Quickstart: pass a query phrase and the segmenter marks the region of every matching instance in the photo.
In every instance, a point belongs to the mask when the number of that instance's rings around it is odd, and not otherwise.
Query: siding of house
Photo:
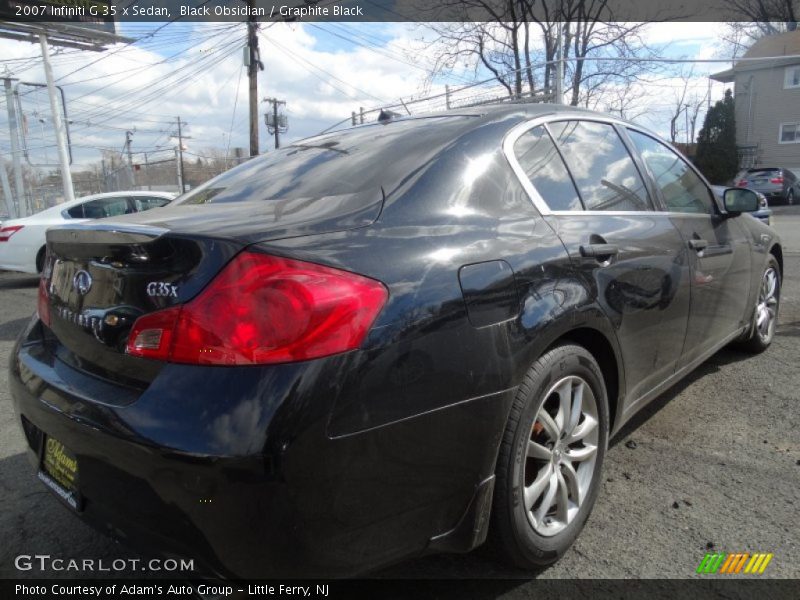
[[[758,145],[755,165],[787,167],[800,170],[800,143],[779,143],[779,129],[782,122],[800,122],[800,88],[784,89],[784,79],[786,64],[764,68],[736,70],[734,93],[737,130],[737,145],[742,146]]]

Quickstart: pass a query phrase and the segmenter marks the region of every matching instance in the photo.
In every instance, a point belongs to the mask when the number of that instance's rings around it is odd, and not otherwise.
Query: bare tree
[[[603,96],[606,103],[606,112],[622,119],[631,120],[635,120],[640,117],[648,111],[647,106],[641,102],[648,94],[642,85],[638,85],[634,82],[629,81],[619,85],[610,86],[605,89]]]
[[[681,131],[685,133],[688,143],[694,142],[697,123],[702,110],[708,103],[710,91],[706,86],[702,94],[691,88],[691,81],[695,79],[694,66],[687,71],[681,70],[676,77],[682,80],[682,86],[673,90],[673,101],[669,112],[670,130],[670,140],[674,143],[678,141],[678,137]]]
[[[751,46],[754,42],[763,37],[797,30],[798,22],[800,18],[800,3],[796,0],[726,0],[725,9],[732,20],[727,25],[723,38],[734,57],[738,57]]]
[[[459,22],[435,23],[431,26],[437,37],[426,45],[434,53],[435,65],[431,77],[452,71],[456,66],[465,65],[475,70],[485,68],[511,97],[531,94],[538,88],[553,89],[556,70],[554,63],[560,40],[564,64],[565,90],[568,104],[591,106],[601,100],[602,89],[610,84],[634,81],[655,67],[639,59],[652,54],[642,38],[645,23],[623,23],[603,20],[610,19],[609,0],[563,0],[559,2],[536,0],[443,0],[436,5],[448,12],[449,18],[460,17]],[[469,17],[477,13],[492,19],[485,22],[476,22]]]

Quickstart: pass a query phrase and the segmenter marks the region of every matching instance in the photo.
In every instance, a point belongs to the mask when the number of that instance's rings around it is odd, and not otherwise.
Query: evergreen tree
[[[738,162],[736,140],[734,99],[731,90],[726,90],[724,99],[715,103],[707,113],[702,128],[699,133],[695,164],[712,184],[727,184],[734,178],[738,170]]]

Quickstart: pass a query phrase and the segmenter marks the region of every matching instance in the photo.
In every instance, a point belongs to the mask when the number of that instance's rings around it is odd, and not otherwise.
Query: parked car
[[[768,167],[759,167],[745,170],[736,176],[736,185],[754,190],[763,194],[769,200],[773,200],[792,205],[800,198],[800,181],[792,170],[786,168]]]
[[[45,254],[45,232],[50,227],[67,222],[76,222],[88,219],[97,219],[145,211],[168,204],[176,195],[169,193],[149,191],[145,192],[131,191],[98,194],[79,198],[44,210],[31,216],[12,220],[0,221],[0,269],[36,274],[42,271]]]
[[[729,342],[759,353],[773,340],[780,293],[783,253],[775,231],[742,213],[758,210],[757,196],[748,189],[729,189],[717,200],[704,177],[669,145],[638,125],[575,108],[544,105],[510,105],[457,110],[423,118],[396,119],[302,140],[236,167],[156,211],[48,230],[47,257],[39,293],[38,314],[22,333],[11,358],[9,385],[37,476],[83,519],[150,552],[192,557],[198,570],[234,577],[354,575],[424,553],[470,551],[490,536],[502,557],[524,568],[553,562],[566,551],[584,526],[600,489],[608,440],[639,410]]]
[[[772,212],[769,208],[768,200],[761,192],[754,192],[758,198],[758,210],[749,214],[768,225],[771,225],[771,220]],[[726,190],[732,189],[726,186],[721,186],[711,185],[712,189],[720,201],[721,201]]]

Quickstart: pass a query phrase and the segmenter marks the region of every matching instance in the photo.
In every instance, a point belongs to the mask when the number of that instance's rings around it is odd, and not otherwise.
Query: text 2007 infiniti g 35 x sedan
[[[734,188],[717,200],[703,177],[672,148],[635,125],[588,112],[544,105],[508,105],[374,124],[312,138],[243,164],[183,196],[163,210],[50,230],[37,314],[18,341],[11,363],[11,389],[38,477],[79,515],[110,534],[166,554],[192,557],[215,575],[240,577],[353,575],[425,552],[468,551],[488,539],[505,559],[523,567],[552,562],[568,549],[584,525],[596,498],[609,436],[643,406],[727,343],[762,352],[773,339],[781,283],[782,251],[773,229],[741,213],[758,209],[753,192]]]

